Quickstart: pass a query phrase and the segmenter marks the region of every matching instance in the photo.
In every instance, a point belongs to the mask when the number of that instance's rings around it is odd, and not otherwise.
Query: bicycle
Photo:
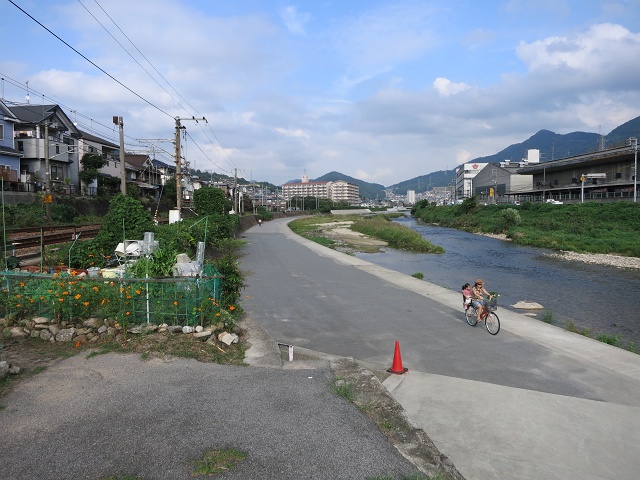
[[[480,321],[484,321],[486,330],[492,335],[496,335],[500,329],[500,322],[499,318],[495,312],[497,309],[497,297],[491,297],[485,301],[485,303]],[[465,318],[467,323],[471,326],[475,326],[478,322],[478,316],[476,308],[471,305],[468,305],[465,310]]]

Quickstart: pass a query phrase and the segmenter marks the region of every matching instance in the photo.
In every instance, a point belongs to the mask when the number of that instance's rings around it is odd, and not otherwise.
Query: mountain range
[[[640,137],[640,116],[617,127],[605,136],[596,133],[580,132],[574,132],[566,134],[558,134],[548,130],[541,130],[521,143],[513,144],[493,155],[473,159],[464,163],[496,163],[506,160],[516,162],[526,157],[527,149],[538,149],[540,153],[540,161],[544,162],[600,150],[604,147],[611,148],[624,145],[630,137]],[[450,170],[442,170],[425,174],[387,187],[377,184],[361,181],[337,172],[331,172],[314,180],[317,181],[329,181],[344,180],[359,186],[361,198],[374,200],[385,197],[385,189],[398,194],[405,194],[407,190],[413,190],[417,193],[425,192],[433,187],[453,185],[455,181],[455,172],[458,167]]]

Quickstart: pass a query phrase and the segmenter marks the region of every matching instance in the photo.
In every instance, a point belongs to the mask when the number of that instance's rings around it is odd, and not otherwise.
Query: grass
[[[346,400],[352,403],[354,402],[355,398],[353,393],[351,384],[339,378],[334,384],[333,389],[336,394],[342,397]]]
[[[582,335],[613,346],[627,350],[633,353],[638,353],[634,342],[628,342],[626,345],[622,340],[622,336],[618,334],[612,334],[602,333],[595,335],[592,328],[582,328],[576,325],[574,321],[570,320],[566,327],[568,331]]]
[[[404,250],[427,253],[445,253],[442,247],[436,246],[427,241],[421,234],[410,228],[400,224],[391,221],[387,218],[376,216],[377,217],[362,218],[358,220],[351,225],[352,230],[386,241],[391,247]]]
[[[448,477],[441,474],[436,475],[431,477],[421,473],[417,472],[412,474],[400,477],[400,480],[442,480]],[[396,476],[390,476],[382,475],[384,476],[369,477],[365,477],[365,480],[396,480]]]
[[[413,277],[421,280],[424,279],[424,274],[421,272],[417,272],[411,275]]]
[[[640,243],[636,241],[640,233],[640,205],[629,202],[620,201],[605,204],[593,202],[561,205],[542,204],[527,202],[518,207],[511,205],[458,205],[450,207],[419,204],[413,212],[415,218],[426,222],[477,233],[505,233],[514,243],[558,250],[564,250],[585,253],[605,253],[636,257],[640,257]],[[521,220],[516,224],[506,224],[502,213],[508,208],[516,208]]]
[[[209,451],[204,453],[202,458],[194,461],[195,469],[192,476],[207,475],[211,476],[227,472],[236,466],[241,461],[246,460],[247,454],[241,451],[234,449],[221,449]]]
[[[553,314],[550,310],[546,310],[544,314],[541,319],[542,321],[548,324],[552,324],[554,323]]]

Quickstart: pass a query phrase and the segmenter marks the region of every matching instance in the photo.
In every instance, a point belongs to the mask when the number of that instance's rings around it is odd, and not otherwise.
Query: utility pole
[[[237,187],[237,169],[238,168],[234,169],[234,177],[233,196],[233,207],[234,213],[238,213],[238,210],[236,210]]]
[[[45,153],[45,197],[44,201],[45,205],[45,214],[48,220],[51,218],[51,205],[52,199],[50,178],[49,151],[50,146],[49,143],[49,123],[47,122],[44,124],[45,128]]]
[[[120,190],[123,195],[126,195],[126,174],[125,155],[124,142],[123,119],[121,116],[113,116],[113,123],[119,127],[119,140],[120,144],[119,153],[120,168],[121,186]]]
[[[637,201],[637,170],[638,168],[637,163],[637,159],[638,141],[637,137],[632,137],[629,139],[634,150],[634,173],[633,177],[634,181],[633,186],[634,193],[633,200],[635,204]]]
[[[181,160],[181,155],[180,136],[181,130],[186,128],[181,125],[181,120],[192,120],[197,123],[200,120],[207,121],[205,117],[198,119],[192,116],[191,118],[185,118],[175,117],[175,150],[176,172],[176,188],[177,192],[176,205],[177,203],[176,209],[181,213],[182,203],[182,183]]]

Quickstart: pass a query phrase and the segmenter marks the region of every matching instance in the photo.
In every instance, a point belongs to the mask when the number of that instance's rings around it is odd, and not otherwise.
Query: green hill
[[[465,163],[496,163],[506,160],[517,162],[526,157],[527,149],[539,149],[542,163],[543,162],[600,150],[602,144],[607,148],[625,145],[630,137],[640,138],[640,117],[637,117],[617,127],[604,137],[596,133],[580,132],[574,132],[566,134],[558,134],[548,130],[541,130],[523,142],[511,145],[493,155],[473,159]],[[413,178],[388,187],[398,194],[414,189],[418,194],[434,186],[448,186],[455,178],[455,167],[453,170],[439,171]]]

